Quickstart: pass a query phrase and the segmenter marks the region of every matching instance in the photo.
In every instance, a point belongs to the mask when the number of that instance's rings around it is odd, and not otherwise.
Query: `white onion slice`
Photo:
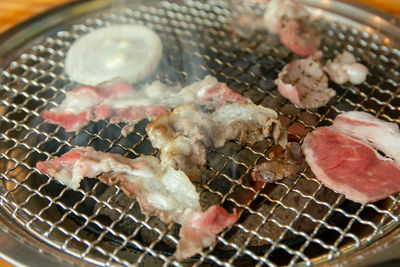
[[[121,77],[131,83],[137,82],[152,74],[159,64],[162,54],[162,44],[158,35],[150,28],[140,25],[113,25],[105,28],[98,29],[81,37],[71,46],[67,54],[65,62],[65,70],[71,79],[80,83],[93,86],[116,77]]]

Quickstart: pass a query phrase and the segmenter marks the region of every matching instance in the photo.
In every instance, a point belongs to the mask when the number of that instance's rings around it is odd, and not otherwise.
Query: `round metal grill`
[[[161,37],[164,47],[163,59],[156,73],[141,84],[157,79],[168,84],[189,84],[211,73],[234,90],[250,98],[256,103],[272,108],[278,112],[284,125],[289,129],[290,137],[302,141],[293,129],[303,128],[307,131],[329,124],[338,113],[351,110],[363,110],[390,122],[400,123],[399,70],[400,53],[392,39],[367,27],[316,8],[309,9],[316,16],[315,27],[322,31],[323,39],[321,49],[327,58],[345,49],[350,51],[371,70],[366,82],[359,85],[332,86],[337,92],[336,97],[325,107],[314,110],[299,109],[280,96],[273,82],[284,65],[297,58],[277,42],[276,37],[259,31],[248,39],[241,39],[229,31],[228,24],[230,12],[224,1],[201,2],[185,1],[176,3],[159,2],[154,5],[137,3],[128,7],[116,6],[72,19],[65,14],[65,23],[32,37],[27,43],[2,58],[0,81],[1,116],[0,127],[1,208],[14,223],[45,244],[88,262],[103,265],[121,264],[126,265],[233,265],[248,264],[276,266],[302,264],[309,265],[342,257],[347,253],[361,249],[391,233],[399,224],[399,196],[395,195],[377,203],[361,205],[352,202],[322,186],[309,169],[305,168],[300,174],[272,184],[255,184],[250,178],[251,169],[263,159],[268,159],[268,153],[273,147],[273,140],[266,140],[251,146],[241,146],[232,141],[221,149],[209,149],[207,157],[208,166],[198,186],[203,208],[217,203],[228,209],[236,208],[240,215],[238,223],[219,235],[217,244],[206,249],[199,255],[179,263],[172,255],[176,248],[179,226],[174,224],[165,225],[156,218],[142,215],[137,201],[129,199],[116,187],[109,187],[94,179],[86,179],[79,190],[71,190],[40,173],[35,167],[37,161],[59,156],[76,146],[91,146],[99,150],[120,154],[133,158],[143,154],[157,154],[146,137],[146,121],[140,122],[133,133],[125,137],[120,135],[123,124],[112,124],[107,121],[93,123],[76,133],[67,133],[60,127],[45,123],[40,117],[41,112],[58,104],[69,90],[76,88],[77,84],[67,78],[63,70],[65,55],[72,43],[82,35],[94,29],[117,23],[140,23],[153,28]]]

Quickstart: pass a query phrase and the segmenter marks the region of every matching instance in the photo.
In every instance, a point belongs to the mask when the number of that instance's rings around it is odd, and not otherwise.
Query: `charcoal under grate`
[[[359,85],[332,86],[338,93],[328,106],[313,110],[299,109],[280,96],[273,82],[284,65],[297,57],[277,42],[276,37],[259,31],[248,39],[242,39],[230,33],[227,23],[230,13],[224,1],[201,2],[186,1],[177,3],[159,2],[153,5],[140,3],[124,7],[116,5],[69,20],[66,14],[65,22],[31,39],[12,53],[3,56],[1,63],[0,88],[1,109],[0,128],[1,208],[14,223],[45,244],[88,262],[101,265],[227,265],[253,264],[258,265],[308,265],[340,258],[353,251],[359,250],[391,233],[399,224],[399,195],[394,195],[377,203],[363,205],[351,202],[321,185],[307,167],[298,175],[270,184],[255,184],[250,178],[251,169],[266,157],[275,144],[269,139],[250,146],[241,146],[235,141],[220,149],[209,148],[207,155],[207,168],[197,186],[200,193],[202,208],[218,203],[228,210],[236,208],[240,215],[238,222],[219,235],[217,243],[196,256],[179,263],[172,256],[177,246],[179,226],[173,223],[165,225],[157,218],[143,215],[137,202],[126,197],[119,188],[105,185],[95,179],[85,179],[78,190],[71,190],[39,172],[35,167],[37,161],[59,156],[76,146],[91,146],[98,150],[120,154],[132,158],[142,155],[157,155],[146,135],[147,120],[137,124],[133,133],[124,138],[121,134],[122,124],[112,124],[107,121],[92,123],[76,133],[67,133],[60,127],[46,123],[39,117],[42,111],[58,104],[69,90],[76,88],[77,84],[67,78],[63,70],[65,55],[72,43],[85,33],[110,24],[123,23],[140,23],[153,28],[161,37],[164,47],[162,62],[155,74],[136,87],[156,79],[168,85],[188,84],[211,74],[254,102],[276,110],[289,130],[302,127],[309,131],[323,125],[329,125],[338,113],[351,110],[365,111],[387,121],[398,123],[400,118],[399,73],[399,51],[386,35],[350,21],[327,16],[321,9],[309,8],[313,14],[320,14],[315,23],[324,36],[321,48],[327,58],[345,49],[350,51],[371,69],[366,81]],[[294,133],[290,138],[299,139]]]

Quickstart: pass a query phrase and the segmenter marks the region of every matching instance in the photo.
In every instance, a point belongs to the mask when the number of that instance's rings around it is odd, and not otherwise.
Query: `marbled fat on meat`
[[[369,145],[339,132],[329,127],[321,127],[306,136],[302,147],[307,162],[316,176],[324,185],[337,192],[345,194],[346,198],[361,203],[374,202],[385,198],[392,194],[400,191],[400,169],[394,165],[392,160],[382,156]]]
[[[164,223],[175,222],[183,225],[180,234],[181,238],[178,244],[176,255],[179,260],[193,255],[215,242],[217,234],[235,223],[237,219],[237,213],[230,214],[219,206],[212,206],[204,212],[200,208],[199,195],[194,186],[183,172],[175,170],[171,167],[163,167],[157,158],[150,156],[141,156],[135,159],[129,159],[117,154],[96,151],[90,147],[74,149],[60,157],[37,163],[36,168],[75,190],[78,188],[83,178],[88,177],[96,177],[103,182],[110,185],[118,185],[129,197],[137,199],[143,213],[158,216]]]
[[[384,153],[388,157],[394,159],[396,164],[400,165],[400,131],[397,124],[383,121],[366,112],[352,111],[339,115],[335,118],[331,127],[336,130],[346,135],[350,136],[363,142]]]
[[[68,92],[63,102],[58,106],[43,112],[42,116],[47,122],[60,125],[68,132],[78,131],[92,121],[97,121],[109,119],[111,123],[118,123],[122,122],[128,124],[122,129],[122,134],[125,136],[131,132],[135,124],[141,120],[146,119],[152,121],[162,114],[167,112],[171,109],[184,104],[194,103],[204,106],[209,109],[214,109],[226,103],[253,103],[250,99],[232,91],[225,83],[220,83],[215,77],[207,76],[202,80],[191,84],[183,88],[175,87],[169,87],[157,81],[145,86],[140,90],[136,90],[129,84],[123,80],[117,78],[99,85],[95,87],[83,86]]]

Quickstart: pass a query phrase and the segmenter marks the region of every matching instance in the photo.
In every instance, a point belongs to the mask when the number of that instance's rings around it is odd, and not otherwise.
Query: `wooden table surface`
[[[69,2],[75,1],[77,0],[0,0],[0,33],[25,20],[35,15],[45,11],[53,7]],[[391,14],[400,18],[400,0],[354,0],[374,7],[383,11]],[[0,259],[0,267],[8,267],[12,265]]]

